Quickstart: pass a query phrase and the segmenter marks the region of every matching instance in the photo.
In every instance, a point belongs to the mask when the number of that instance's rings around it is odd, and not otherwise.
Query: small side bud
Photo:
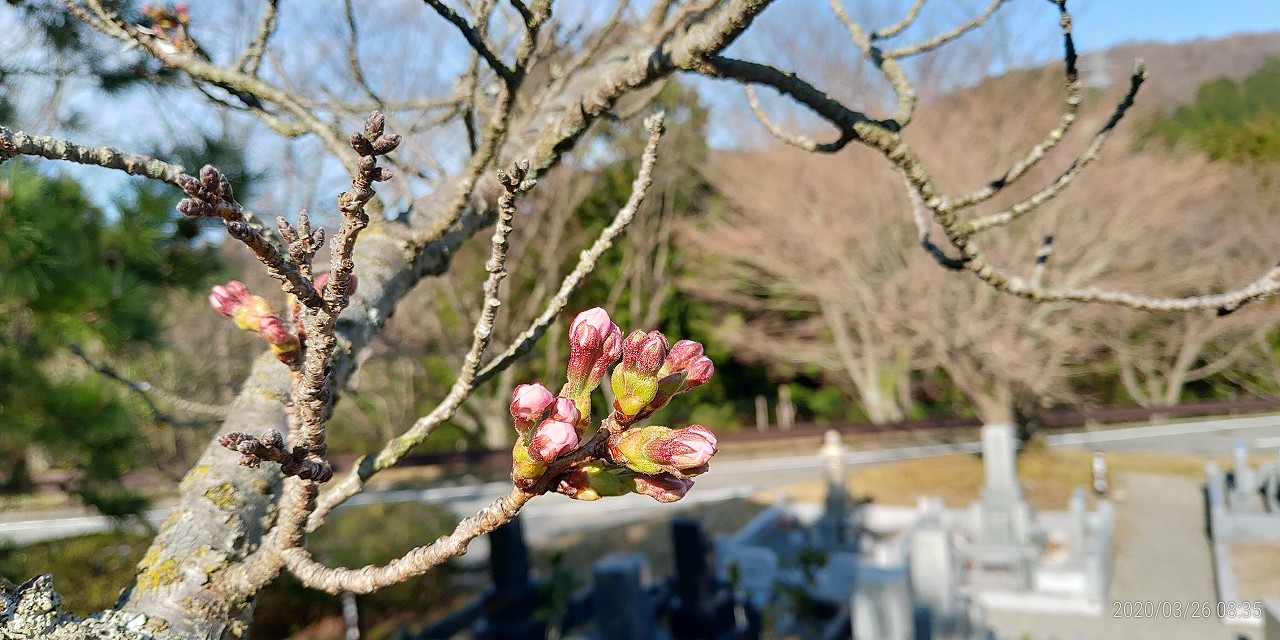
[[[650,496],[658,502],[667,503],[676,502],[684,497],[694,484],[693,480],[668,474],[650,475],[637,474],[633,477],[634,493]]]

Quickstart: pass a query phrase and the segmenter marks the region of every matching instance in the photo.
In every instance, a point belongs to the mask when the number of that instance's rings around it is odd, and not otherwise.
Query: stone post
[[[593,568],[597,637],[613,640],[651,640],[656,636],[655,615],[646,589],[647,569],[643,555],[636,553],[625,554],[615,553],[607,556],[595,564]]]
[[[1010,503],[1022,499],[1021,489],[1016,476],[1016,447],[1013,427],[1008,424],[990,424],[982,427],[981,432],[982,450],[985,476],[984,497],[998,503]]]
[[[758,395],[755,399],[756,424],[757,430],[763,432],[769,428],[768,410],[768,406],[766,397],[762,395]]]

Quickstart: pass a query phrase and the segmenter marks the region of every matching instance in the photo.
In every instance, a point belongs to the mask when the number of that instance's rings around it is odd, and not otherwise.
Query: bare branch
[[[886,51],[881,54],[885,59],[898,59],[934,50],[956,39],[986,22],[990,17],[1006,0],[993,0],[981,14],[968,22],[953,29],[922,42]]]
[[[1070,15],[1066,11],[1065,1],[1058,2],[1064,45],[1064,68],[1067,93],[1065,110],[1058,126],[1051,130],[1042,141],[1030,150],[1026,156],[998,178],[979,190],[952,201],[950,206],[955,211],[986,201],[1016,181],[1036,165],[1062,140],[1077,118],[1082,101],[1081,86],[1077,66],[1077,57],[1072,34],[1072,24]]]
[[[276,30],[278,19],[278,10],[279,0],[268,0],[257,29],[256,35],[235,66],[235,67],[256,78],[262,57],[265,51],[267,42]]]
[[[1002,211],[973,220],[964,226],[964,233],[976,234],[994,227],[1005,225],[1038,208],[1055,197],[1070,184],[1081,171],[1098,157],[1103,145],[1112,131],[1132,105],[1139,89],[1145,78],[1143,64],[1139,61],[1131,77],[1129,89],[1117,106],[1111,117],[1095,135],[1089,147],[1069,165],[1067,169],[1052,183],[1026,199]]]
[[[107,364],[94,362],[79,345],[72,343],[67,348],[89,367],[100,374],[118,382],[137,394],[147,406],[156,422],[179,428],[190,428],[206,426],[225,416],[229,410],[226,406],[210,405],[189,400],[159,388],[148,382],[135,380],[126,377]],[[168,415],[156,404],[153,395],[161,398],[166,402],[176,405],[180,410],[211,416],[211,418],[202,420],[179,420]]]
[[[473,27],[461,16],[452,9],[439,0],[423,0],[426,4],[436,11],[439,15],[454,26],[477,54],[483,58],[490,67],[505,83],[510,84],[515,81],[515,72],[510,68],[506,66],[494,52],[491,46],[485,39],[478,30]]]
[[[805,136],[790,134],[770,120],[758,100],[753,86],[748,84],[743,86],[750,107],[759,122],[776,138],[785,143],[810,152],[823,152],[828,153],[838,151],[847,144],[848,139],[843,137],[832,143],[821,144]]]
[[[305,451],[297,447],[291,452],[285,450],[284,438],[278,431],[268,430],[258,437],[236,432],[225,434],[219,438],[219,443],[223,446],[241,453],[239,464],[252,468],[259,466],[264,461],[280,463],[282,475],[322,483],[328,481],[332,476],[332,469],[327,463],[314,459],[307,459]]]
[[[378,108],[382,108],[382,100],[372,89],[366,79],[359,59],[358,46],[359,38],[354,13],[352,0],[344,0],[345,16],[349,31],[348,50],[348,65],[353,77],[364,90],[367,96],[377,104]]]
[[[185,171],[182,166],[165,162],[143,155],[126,153],[112,147],[89,147],[66,140],[43,136],[32,136],[20,131],[14,132],[0,125],[0,160],[17,155],[28,155],[120,170],[130,174],[149,178],[178,186],[178,179]]]
[[[491,532],[511,520],[534,495],[514,487],[509,493],[497,499],[473,515],[461,520],[451,534],[442,537],[428,545],[413,549],[400,558],[378,567],[368,566],[360,569],[328,568],[314,561],[308,551],[300,547],[287,548],[281,554],[287,569],[306,586],[335,594],[341,592],[368,593],[424,573],[447,560],[464,553],[470,541],[481,535]]]
[[[914,23],[918,17],[926,0],[915,0],[905,16],[900,21],[889,26],[875,31],[870,34],[870,38],[874,40],[888,38],[892,37],[900,33]]]

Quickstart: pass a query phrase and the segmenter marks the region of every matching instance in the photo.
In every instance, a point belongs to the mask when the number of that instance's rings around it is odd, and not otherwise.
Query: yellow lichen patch
[[[172,559],[160,560],[160,550],[152,548],[146,555],[139,564],[140,571],[136,579],[135,591],[142,592],[157,590],[162,587],[177,582],[181,575],[176,562]]]
[[[221,509],[228,510],[234,510],[237,506],[234,486],[229,482],[223,482],[212,486],[205,490],[203,494],[205,498]]]
[[[207,475],[212,468],[208,465],[199,465],[194,468],[184,477],[179,486],[180,491],[185,491],[189,486],[192,483]]]

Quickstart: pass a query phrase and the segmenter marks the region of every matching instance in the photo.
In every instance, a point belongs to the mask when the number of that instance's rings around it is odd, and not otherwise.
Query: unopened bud
[[[283,321],[276,314],[270,314],[263,317],[260,322],[258,332],[268,343],[275,353],[287,353],[295,350],[300,346],[297,336],[288,331]]]
[[[224,316],[233,317],[236,311],[248,302],[251,294],[244,283],[233,280],[224,285],[217,285],[212,287],[209,297],[210,304],[213,309]]]
[[[569,332],[570,355],[567,370],[568,383],[567,396],[574,397],[589,394],[602,380],[609,366],[616,362],[621,350],[621,332],[602,308],[597,307],[578,314],[570,325]]]
[[[518,385],[513,392],[513,398],[510,408],[510,412],[515,421],[515,427],[520,433],[525,434],[542,418],[544,413],[555,403],[556,397],[540,383]]]
[[[649,496],[658,501],[664,503],[676,502],[685,496],[693,485],[694,481],[687,478],[678,477],[668,474],[649,475],[637,474],[632,479],[635,493]]]
[[[703,356],[703,347],[700,343],[689,340],[680,340],[671,347],[659,372],[659,376],[665,376],[675,372],[682,371],[696,358]]]
[[[545,472],[547,467],[546,463],[539,460],[535,460],[530,456],[528,444],[524,437],[518,437],[512,451],[513,465],[511,474],[513,482],[518,488],[527,489],[532,487],[539,477]]]
[[[633,491],[633,486],[630,481],[631,472],[621,469],[608,467],[603,463],[596,461],[584,465],[566,474],[561,480],[556,491],[577,500],[592,501],[605,497],[623,495]]]
[[[716,437],[701,425],[694,425],[685,429],[675,430],[660,426],[652,426],[627,431],[609,438],[606,443],[609,455],[612,460],[638,473],[651,475],[664,472],[683,477],[686,471],[697,469],[707,464],[717,449]]]
[[[575,423],[548,419],[539,424],[529,444],[528,451],[531,459],[549,462],[572,450],[577,446],[579,439]]]

